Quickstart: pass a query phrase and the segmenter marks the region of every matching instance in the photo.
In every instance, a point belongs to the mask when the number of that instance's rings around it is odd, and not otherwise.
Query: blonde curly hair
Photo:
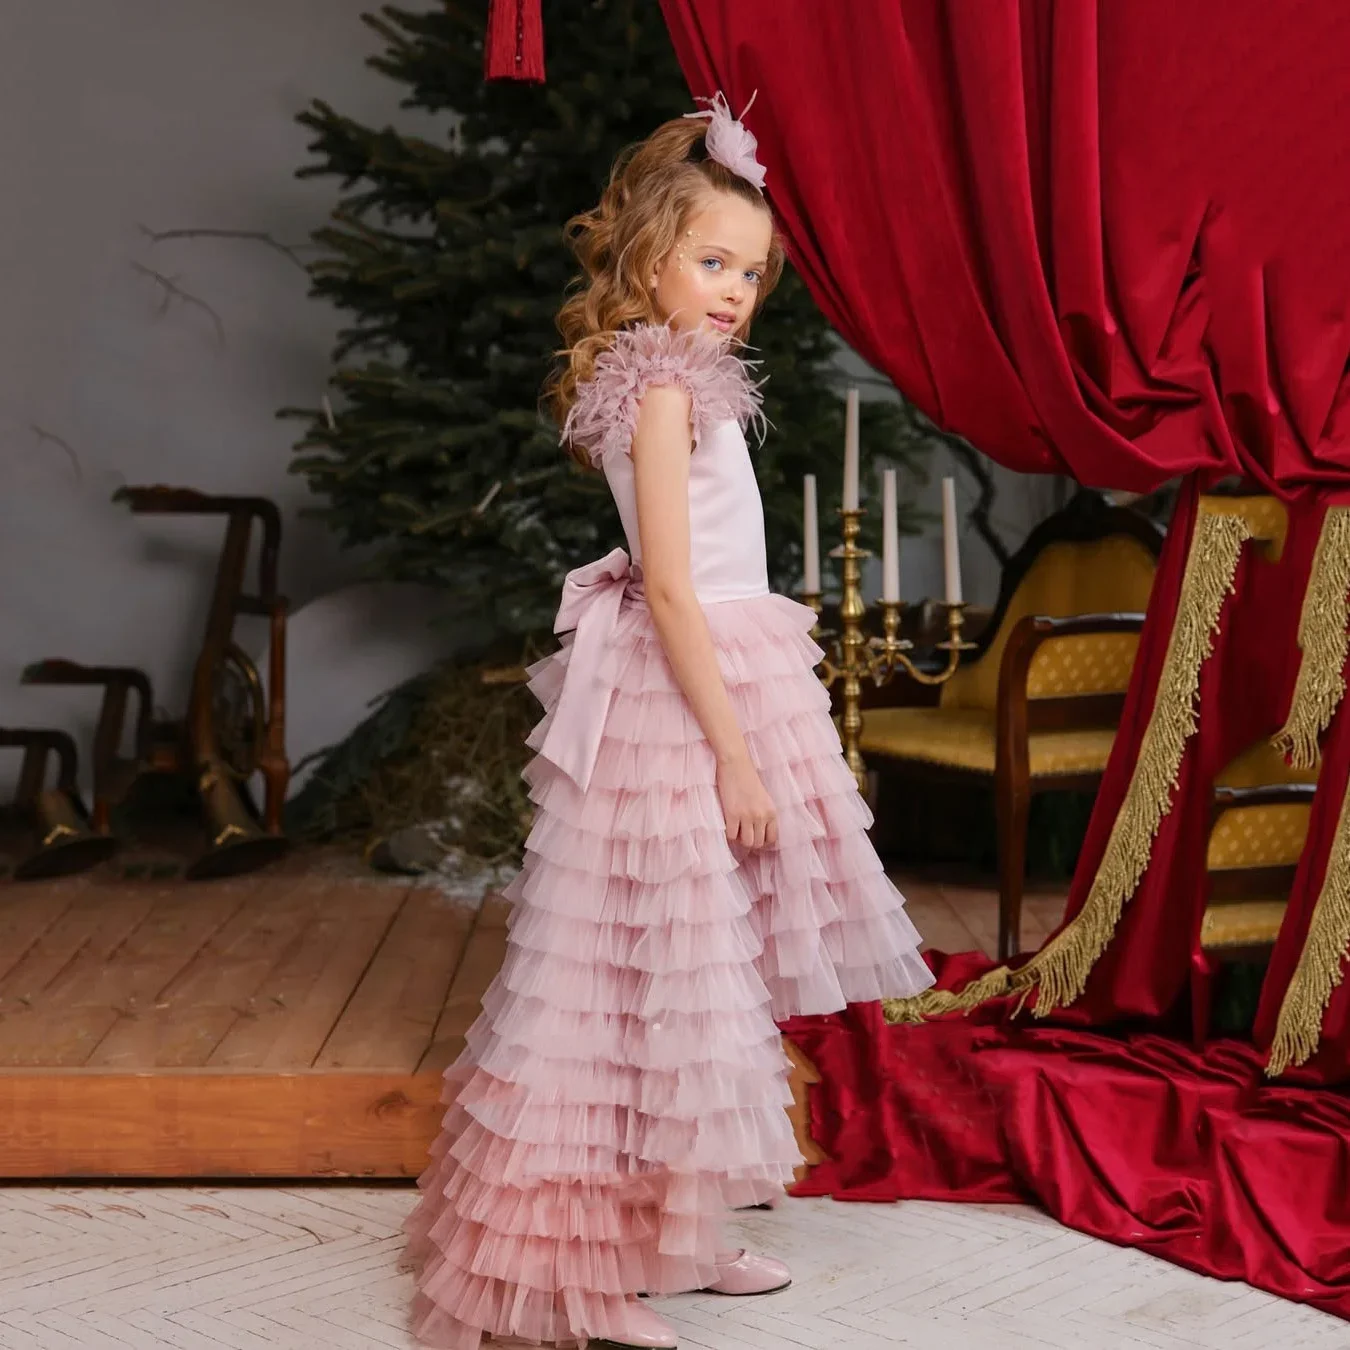
[[[558,354],[559,362],[545,386],[542,400],[560,427],[577,398],[577,387],[593,375],[597,358],[613,344],[617,331],[643,322],[661,322],[646,281],[654,267],[669,254],[710,191],[734,194],[768,212],[764,196],[755,186],[702,153],[707,123],[703,120],[681,117],[665,122],[644,140],[620,153],[598,207],[571,218],[564,233],[583,270],[574,291],[563,304],[555,320],[564,344]],[[752,320],[783,274],[784,248],[775,229],[765,270],[758,284],[754,312],[733,336],[744,342]],[[569,444],[569,452],[578,463],[591,467],[585,448]]]

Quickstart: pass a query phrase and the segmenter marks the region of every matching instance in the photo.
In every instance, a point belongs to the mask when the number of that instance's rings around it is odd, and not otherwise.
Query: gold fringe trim
[[[1292,1066],[1301,1065],[1311,1058],[1320,1043],[1323,1017],[1335,988],[1343,981],[1343,962],[1350,939],[1350,790],[1348,786],[1326,865],[1325,877],[1299,961],[1283,1000],[1265,1070],[1273,1078]]]
[[[966,1011],[993,998],[1022,992],[1017,1011],[1034,988],[1039,992],[1032,1014],[1041,1017],[1074,1001],[1084,990],[1090,970],[1110,942],[1126,903],[1133,895],[1149,863],[1153,838],[1171,801],[1186,743],[1197,727],[1195,703],[1201,667],[1212,652],[1225,598],[1232,592],[1243,545],[1252,535],[1250,523],[1240,515],[1207,513],[1203,510],[1197,515],[1174,622],[1149,721],[1140,746],[1136,766],[1088,896],[1079,915],[1018,970],[998,967],[957,992],[930,990],[912,998],[884,1000],[887,1021],[913,1023],[956,1010]]]
[[[1298,635],[1302,660],[1285,726],[1272,739],[1272,744],[1298,768],[1315,768],[1320,758],[1319,741],[1347,690],[1343,673],[1350,642],[1350,507],[1330,507],[1325,514],[1304,598]]]

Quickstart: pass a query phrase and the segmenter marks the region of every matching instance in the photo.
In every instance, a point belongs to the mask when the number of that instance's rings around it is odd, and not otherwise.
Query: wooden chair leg
[[[284,757],[274,758],[268,756],[259,765],[259,770],[264,779],[264,797],[263,824],[267,834],[281,835],[284,806],[290,777],[290,768]]]
[[[291,774],[285,746],[286,634],[286,602],[279,598],[273,602],[270,631],[266,743],[259,766],[265,781],[264,826],[269,834],[281,835],[285,800]]]
[[[46,784],[48,757],[52,744],[48,736],[41,731],[29,730],[0,733],[0,745],[22,747],[24,751],[14,800],[15,806],[24,811],[34,810]]]
[[[1013,773],[1004,773],[996,781],[996,802],[999,890],[998,958],[1005,961],[1020,951],[1020,926],[1025,875],[1030,798],[1030,782]]]

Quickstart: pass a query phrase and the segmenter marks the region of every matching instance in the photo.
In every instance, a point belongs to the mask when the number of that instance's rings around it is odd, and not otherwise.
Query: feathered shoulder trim
[[[679,331],[665,325],[645,324],[617,332],[614,345],[597,358],[593,376],[578,386],[576,402],[569,411],[562,432],[561,441],[584,447],[597,468],[610,453],[629,451],[636,427],[640,398],[650,386],[677,386],[691,396],[695,446],[706,432],[721,422],[734,419],[744,427],[753,422],[763,435],[762,397],[757,382],[751,379],[750,364],[716,336],[698,331]]]

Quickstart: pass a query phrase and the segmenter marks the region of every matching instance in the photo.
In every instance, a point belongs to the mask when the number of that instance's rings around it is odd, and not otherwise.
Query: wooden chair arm
[[[0,747],[21,748],[25,751],[20,785],[16,797],[16,802],[32,802],[45,787],[46,755],[55,752],[58,768],[58,789],[73,794],[77,792],[77,750],[73,738],[64,730],[44,728],[0,728]]]
[[[1208,903],[1215,904],[1272,895],[1288,895],[1297,867],[1289,862],[1256,866],[1246,865],[1206,870]],[[1214,790],[1209,812],[1209,831],[1211,835],[1221,818],[1230,810],[1247,807],[1311,804],[1317,789],[1315,783],[1281,783],[1244,788],[1219,787]]]
[[[135,514],[224,515],[232,519],[240,517],[258,521],[263,532],[259,563],[259,608],[250,608],[242,612],[265,613],[277,593],[278,559],[282,525],[280,510],[274,502],[262,497],[207,494],[195,489],[160,485],[120,487],[113,495],[112,501],[127,504]]]
[[[1217,787],[1214,791],[1211,807],[1211,828],[1226,811],[1237,808],[1283,805],[1311,804],[1317,789],[1316,783],[1281,783],[1242,788],[1234,787]]]
[[[1113,633],[1137,633],[1142,631],[1145,615],[1138,612],[1110,612],[1057,617],[1034,615],[1024,616],[1014,627],[1005,646],[1002,668],[1006,670],[1013,655],[1025,651],[1026,666],[1038,647],[1052,638]]]
[[[90,666],[60,658],[49,658],[29,665],[22,672],[20,682],[25,685],[70,685],[102,687],[103,695],[94,741],[95,760],[111,762],[117,755],[122,741],[128,693],[137,695],[137,712],[134,735],[137,759],[145,758],[149,754],[151,719],[153,715],[153,690],[148,676],[137,668],[113,666]]]
[[[1013,628],[1004,649],[999,674],[998,697],[999,721],[1003,722],[1006,704],[1009,710],[1019,702],[1024,706],[1027,701],[1027,682],[1030,666],[1037,650],[1047,641],[1059,637],[1119,633],[1137,633],[1142,631],[1145,616],[1141,613],[1118,612],[1068,616],[1059,618],[1036,615],[1024,616]]]
[[[1057,617],[1026,615],[1013,627],[1005,646],[1000,666],[996,710],[996,762],[1017,777],[1025,776],[1027,769],[1029,722],[1028,675],[1035,652],[1051,638],[1114,633],[1136,633],[1141,632],[1145,615],[1135,612],[1116,612]]]

